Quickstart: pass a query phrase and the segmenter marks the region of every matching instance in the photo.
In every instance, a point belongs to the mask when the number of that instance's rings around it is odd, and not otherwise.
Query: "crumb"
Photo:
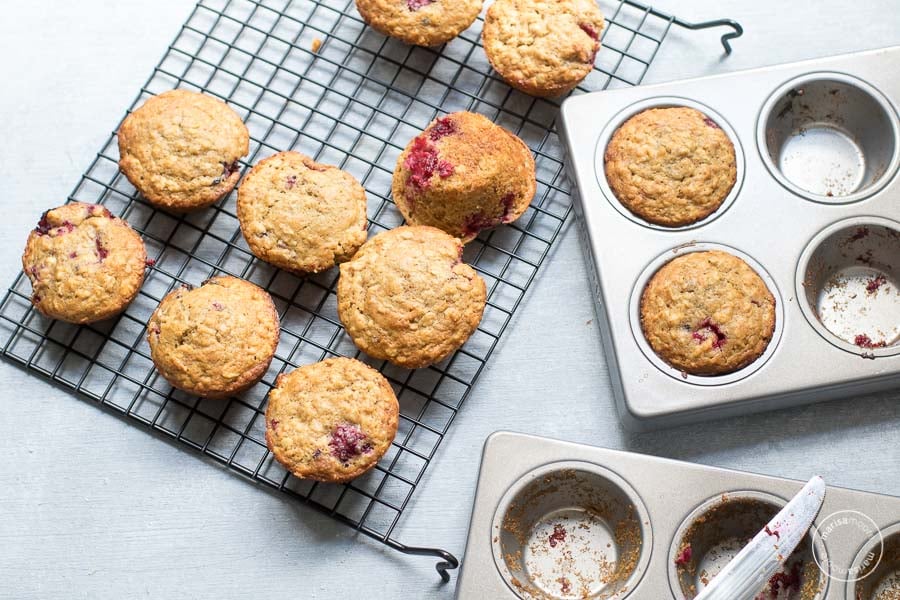
[[[317,37],[312,40],[311,47],[311,49],[313,53],[318,53],[322,45],[322,40]]]

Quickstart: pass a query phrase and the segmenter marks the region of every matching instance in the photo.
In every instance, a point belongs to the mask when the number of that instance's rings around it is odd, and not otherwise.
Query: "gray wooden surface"
[[[326,518],[275,496],[3,362],[0,375],[0,598],[242,597],[295,598],[450,598],[454,584],[440,586],[430,559],[406,557],[357,536]],[[641,435],[626,434],[616,420],[575,230],[570,223],[496,354],[444,442],[397,533],[407,544],[439,546],[462,556],[482,441],[493,430],[509,429],[787,477],[804,478],[817,471],[833,484],[900,495],[900,393],[856,398],[789,411]],[[191,9],[189,0],[45,2],[5,2],[0,28],[0,106],[4,137],[0,150],[0,257],[0,284],[6,285],[15,275],[24,238],[43,209],[63,201]],[[900,19],[895,0],[693,1],[658,0],[657,5],[689,19],[724,16],[738,19],[748,30],[731,58],[721,59],[714,34],[674,31],[646,81],[660,81],[900,43]],[[816,368],[797,357],[798,368]]]

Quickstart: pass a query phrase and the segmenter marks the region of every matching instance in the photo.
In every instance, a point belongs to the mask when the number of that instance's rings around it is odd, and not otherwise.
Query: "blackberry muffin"
[[[249,282],[231,276],[220,276],[209,279],[198,288],[190,289],[184,287],[174,290],[165,297],[151,316],[147,326],[151,357],[159,373],[174,387],[195,395],[208,398],[221,398],[236,394],[255,384],[265,373],[274,355],[279,339],[279,319],[271,298],[264,290]]]
[[[356,0],[357,10],[369,26],[384,34],[401,40],[409,44],[423,46],[436,46],[451,40],[472,24],[478,16],[482,8],[483,0]]]
[[[34,230],[29,234],[22,260],[23,268],[32,285],[32,304],[44,315],[69,322],[83,324],[106,319],[124,310],[137,294],[144,280],[146,261],[145,247],[140,237],[125,221],[114,216],[104,206],[75,202],[45,212]]]
[[[471,336],[480,322],[486,300],[486,285],[475,270],[461,261],[463,246],[459,240],[435,228],[423,226],[402,226],[375,236],[364,245],[352,260],[341,265],[337,291],[338,316],[355,344],[370,356],[387,360],[404,368],[421,368],[440,361],[457,349]]]
[[[545,97],[559,96],[573,90],[593,69],[596,55],[600,48],[600,40],[605,24],[602,14],[594,0],[496,0],[487,11],[483,32],[483,44],[488,59],[494,70],[511,86],[530,95]]]
[[[238,191],[237,214],[242,232],[253,254],[259,258],[279,267],[302,274],[322,271],[350,258],[366,240],[366,196],[364,188],[348,173],[332,166],[320,164],[297,152],[281,152],[259,162],[245,177]]]
[[[286,375],[280,375],[269,395],[266,413],[266,442],[275,459],[298,478],[327,482],[347,482],[372,469],[389,448],[398,428],[399,404],[390,384],[379,372],[357,360],[348,358],[334,358],[298,368]]]
[[[118,130],[119,168],[144,197],[156,206],[174,212],[184,212],[209,206],[231,192],[240,178],[239,159],[249,152],[249,132],[239,116],[223,102],[210,96],[177,88],[151,98],[127,117]]]
[[[410,225],[429,225],[440,229],[467,242],[475,238],[480,231],[515,221],[528,208],[536,189],[535,162],[530,150],[519,138],[481,115],[468,112],[456,112],[436,119],[419,135],[411,140],[399,157],[393,176],[392,194],[398,208]]]
[[[640,305],[640,319],[643,332],[652,349],[668,364],[686,373],[696,375],[718,375],[733,372],[750,364],[764,353],[773,336],[775,324],[775,300],[762,278],[743,260],[723,251],[697,251],[674,258],[656,272],[643,290]]]
[[[630,118],[614,133],[605,151],[605,173],[610,186],[617,199],[629,210],[646,221],[660,225],[673,227],[689,225],[705,218],[717,210],[733,188],[737,177],[735,149],[730,139],[714,120],[692,107],[650,108]]]

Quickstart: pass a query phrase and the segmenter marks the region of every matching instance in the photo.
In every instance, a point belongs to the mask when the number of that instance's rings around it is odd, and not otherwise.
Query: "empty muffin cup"
[[[763,160],[772,175],[783,185],[794,193],[811,200],[829,203],[848,203],[863,199],[881,189],[893,175],[900,164],[900,127],[890,102],[872,86],[856,78],[841,73],[813,73],[791,80],[780,87],[765,104],[758,123],[757,138]]]
[[[861,217],[844,220],[831,225],[814,237],[802,254],[798,268],[796,286],[801,308],[812,326],[827,340],[845,350],[871,358],[900,354],[900,223],[878,217]]]
[[[689,600],[701,592],[709,583],[778,512],[787,503],[778,497],[755,491],[733,491],[711,498],[702,504],[689,515],[676,532],[668,557],[668,569],[670,585],[675,598]],[[827,580],[816,564],[811,536],[807,535],[779,572],[770,579],[761,597],[785,600],[812,600],[824,597]],[[825,549],[820,540],[816,540],[816,556],[825,557]]]
[[[591,463],[568,461],[545,465],[528,473],[513,484],[500,501],[493,520],[491,538],[495,563],[505,582],[518,597],[525,599],[559,599],[582,598],[596,600],[623,599],[634,589],[646,569],[652,543],[648,513],[638,495],[620,476],[609,470]]]
[[[847,598],[851,600],[894,600],[900,597],[900,522],[875,536],[864,545],[857,554],[850,572],[852,579],[848,581]]]

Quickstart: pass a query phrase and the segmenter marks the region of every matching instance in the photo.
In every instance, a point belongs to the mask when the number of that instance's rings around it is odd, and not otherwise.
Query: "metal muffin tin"
[[[680,82],[588,94],[569,98],[562,106],[561,134],[567,146],[569,173],[577,190],[575,207],[590,268],[592,290],[619,414],[627,428],[641,430],[862,394],[900,386],[900,176],[900,125],[897,106],[900,101],[900,46],[878,50]],[[669,366],[652,351],[643,336],[637,307],[645,283],[668,258],[714,246],[744,258],[763,278],[777,300],[776,332],[765,353],[744,369],[720,376],[689,376]],[[626,209],[614,196],[604,174],[603,154],[610,137],[625,120],[646,108],[666,106],[691,106],[707,114],[731,138],[737,154],[737,182],[720,208],[704,220],[686,227],[669,228],[647,223]]]
[[[800,482],[501,431],[490,436],[485,445],[463,565],[455,596],[460,599],[531,599],[655,600],[692,598],[804,484]],[[900,590],[900,498],[829,486],[813,532],[790,558],[784,575],[796,577],[791,600],[881,600],[885,589]],[[686,544],[692,547],[687,559]]]

